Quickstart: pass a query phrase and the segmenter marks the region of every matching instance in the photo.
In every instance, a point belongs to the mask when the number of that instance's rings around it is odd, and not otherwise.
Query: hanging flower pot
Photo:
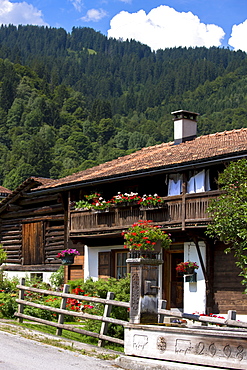
[[[186,272],[185,271],[184,275],[193,275],[195,271],[195,268],[193,267],[187,267]]]
[[[76,255],[80,255],[80,253],[75,249],[67,249],[62,251],[57,254],[57,258],[60,258],[63,265],[69,265],[74,263],[74,258]]]
[[[195,269],[198,269],[199,267],[196,262],[186,261],[188,262],[182,262],[177,265],[176,270],[179,274],[188,275],[193,275],[195,271]]]
[[[74,255],[68,255],[66,256],[61,258],[62,264],[63,265],[70,265],[74,263]]]

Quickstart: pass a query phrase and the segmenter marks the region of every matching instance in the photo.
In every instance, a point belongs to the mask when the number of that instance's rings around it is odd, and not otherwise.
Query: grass
[[[98,340],[97,339],[93,337],[87,336],[67,330],[63,330],[62,332],[62,336],[57,337],[57,338],[66,339],[74,341],[91,345],[97,346],[98,342]],[[39,332],[51,335],[56,335],[56,328],[51,326],[40,324],[26,322],[22,323],[21,324],[14,320],[8,322],[11,324],[32,330],[39,331]],[[117,343],[106,342],[104,348],[119,352],[123,352],[124,351],[123,346],[116,344]],[[66,324],[73,325],[75,326],[75,322],[66,322]],[[82,323],[77,322],[76,325],[83,325],[83,323]],[[12,332],[11,330],[14,330],[12,326],[10,327],[10,332]],[[53,342],[57,343],[58,341],[57,340],[53,340]],[[1,326],[0,325],[0,330],[2,330]],[[71,349],[70,345],[69,348]]]

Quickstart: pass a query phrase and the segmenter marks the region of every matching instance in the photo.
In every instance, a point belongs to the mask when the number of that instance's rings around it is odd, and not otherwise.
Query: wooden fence
[[[15,300],[18,304],[18,310],[15,314],[19,322],[23,322],[23,319],[34,321],[43,324],[55,327],[57,328],[56,335],[62,336],[62,330],[68,330],[77,333],[97,338],[98,340],[98,346],[103,346],[105,341],[110,341],[124,346],[124,340],[108,336],[107,333],[109,323],[124,326],[129,322],[122,320],[109,317],[113,306],[124,307],[129,310],[130,306],[130,302],[114,301],[114,293],[108,291],[106,299],[72,294],[69,294],[69,284],[64,286],[63,292],[58,292],[25,286],[25,279],[21,279],[21,283],[17,287],[19,290],[19,298]],[[160,300],[158,309],[159,319],[159,323],[162,324],[165,317],[171,317],[179,319],[184,319],[202,323],[205,325],[210,324],[233,327],[238,328],[247,329],[247,322],[236,320],[236,311],[228,311],[228,317],[225,319],[216,317],[212,317],[176,312],[165,309],[166,305],[166,301]],[[66,309],[67,300],[68,298],[75,299],[79,301],[85,301],[104,304],[104,310],[103,317],[82,312],[75,312]],[[77,327],[79,326],[64,324],[64,314],[82,319],[90,319],[97,320],[102,322],[101,326],[100,333],[91,332]],[[54,296],[62,298],[59,309],[29,301],[25,299],[25,291]],[[24,309],[24,305],[50,311],[58,314],[58,321],[56,322],[51,321],[23,314]]]
[[[58,292],[25,286],[25,279],[21,279],[21,283],[17,287],[19,290],[19,298],[15,300],[18,304],[18,310],[15,314],[19,322],[23,322],[23,319],[34,321],[43,324],[55,327],[57,328],[56,335],[62,336],[62,330],[68,330],[77,333],[93,337],[98,338],[98,346],[102,346],[105,341],[110,341],[124,346],[124,341],[120,339],[112,337],[106,335],[108,330],[109,323],[123,326],[128,322],[123,320],[115,319],[110,317],[112,306],[119,306],[127,309],[131,306],[129,302],[114,301],[114,293],[108,291],[106,299],[72,294],[68,294],[69,290],[69,285],[64,285],[63,292]],[[66,309],[67,300],[68,298],[75,299],[79,301],[85,301],[104,304],[104,312],[103,317],[82,312],[75,312]],[[91,332],[80,328],[77,326],[64,324],[64,314],[82,319],[90,319],[97,320],[102,322],[100,333]],[[26,291],[63,298],[61,300],[60,309],[57,308],[32,302],[25,299],[25,291]],[[58,321],[54,322],[47,320],[23,314],[24,308],[25,305],[53,312],[58,314]]]

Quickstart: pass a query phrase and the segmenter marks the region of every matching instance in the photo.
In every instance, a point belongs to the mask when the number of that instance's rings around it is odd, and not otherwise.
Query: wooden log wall
[[[244,286],[240,284],[242,279],[238,274],[242,271],[235,265],[235,259],[232,253],[226,254],[224,253],[224,249],[227,247],[223,244],[218,243],[214,248],[214,278],[213,282],[214,298],[214,302],[213,313],[225,313],[229,310],[236,310],[238,314],[242,314],[246,315],[247,311],[247,296],[244,292]]]
[[[64,237],[64,209],[62,201],[61,194],[49,195],[40,197],[36,197],[32,194],[27,194],[23,193],[14,203],[6,206],[5,211],[1,213],[1,224],[0,243],[2,243],[7,253],[7,263],[21,265],[23,270],[28,262],[27,268],[32,268],[37,265],[42,266],[60,265],[61,261],[55,257],[59,251],[63,250],[65,246]],[[30,265],[30,261],[26,258],[25,262],[24,248],[26,245],[23,233],[23,225],[27,225],[39,224],[42,236],[38,247],[43,257],[35,262],[35,258],[36,254],[34,248],[36,248],[34,235],[26,235],[27,241],[30,245],[28,247],[33,257],[31,260],[33,266]],[[40,265],[40,260],[42,260],[42,265]]]
[[[59,225],[55,224],[52,222],[46,222],[45,227],[45,240],[44,244],[45,256],[45,263],[49,264],[50,263],[54,264],[54,263],[58,264],[62,263],[56,257],[57,253],[64,249],[64,225],[63,220],[61,220]]]
[[[20,264],[22,255],[21,251],[22,243],[22,226],[20,220],[16,220],[12,221],[8,220],[10,221],[2,221],[1,228],[2,228],[1,237],[1,243],[6,251],[7,253],[7,258],[6,262],[11,263]]]

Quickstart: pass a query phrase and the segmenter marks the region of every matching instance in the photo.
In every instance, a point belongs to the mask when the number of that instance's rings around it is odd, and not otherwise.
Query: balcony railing
[[[71,210],[70,215],[70,235],[79,236],[85,234],[105,232],[116,232],[127,228],[135,222],[141,219],[147,219],[164,226],[166,228],[174,228],[183,229],[191,227],[201,227],[206,225],[210,219],[210,216],[207,211],[207,208],[211,199],[215,198],[219,195],[219,191],[209,191],[211,192],[192,194],[186,194],[178,196],[172,196],[163,198],[165,201],[162,207],[145,208],[138,205],[119,206],[113,207],[103,211],[87,211]]]

